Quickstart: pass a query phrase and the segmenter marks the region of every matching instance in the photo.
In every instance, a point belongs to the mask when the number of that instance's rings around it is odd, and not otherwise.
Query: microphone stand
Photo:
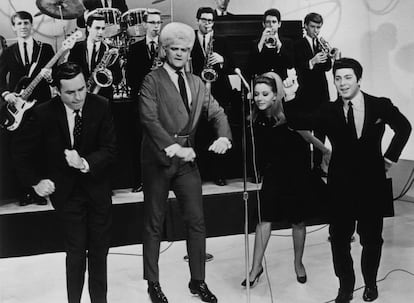
[[[246,302],[250,303],[250,296],[249,263],[249,243],[248,212],[248,203],[247,180],[247,150],[246,119],[246,102],[250,102],[248,97],[249,93],[246,89],[242,83],[241,95],[242,103],[242,143],[243,175],[243,197],[245,212],[244,234],[245,240],[245,266],[246,288]]]

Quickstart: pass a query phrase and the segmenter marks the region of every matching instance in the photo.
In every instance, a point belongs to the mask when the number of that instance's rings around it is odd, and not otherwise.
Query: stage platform
[[[19,256],[24,256],[63,251],[63,244],[57,216],[50,203],[46,206],[32,205],[20,207],[15,200],[0,202],[0,258]],[[243,183],[240,179],[233,179],[225,186],[219,186],[208,182],[203,184],[203,196],[206,225],[208,237],[242,234],[244,230],[244,216]],[[112,247],[137,244],[142,243],[143,217],[143,193],[132,193],[130,189],[114,190],[113,203],[113,224]],[[181,218],[178,204],[172,191],[169,196],[168,211],[165,224],[164,240],[171,241],[183,240],[185,236],[184,225]],[[402,160],[390,170],[389,177],[393,178],[393,185],[394,197],[399,194],[407,181],[414,166],[414,161]],[[255,223],[254,214],[257,207],[256,194],[261,185],[247,182],[247,190],[249,198],[250,226],[250,231],[254,231]],[[408,202],[414,202],[414,189],[412,188],[400,200]],[[316,218],[306,223],[310,225],[325,223],[322,219]],[[275,229],[290,228],[285,222],[272,227]]]

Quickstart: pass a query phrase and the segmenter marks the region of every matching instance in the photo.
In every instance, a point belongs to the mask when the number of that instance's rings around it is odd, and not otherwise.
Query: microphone
[[[240,78],[241,79],[243,84],[250,93],[250,87],[248,83],[244,77],[243,76],[240,69],[239,68],[235,68],[234,71]]]

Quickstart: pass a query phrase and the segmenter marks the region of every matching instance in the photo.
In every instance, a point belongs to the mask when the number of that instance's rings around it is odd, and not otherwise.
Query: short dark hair
[[[90,27],[92,25],[93,21],[97,20],[100,21],[105,21],[105,17],[103,15],[96,13],[94,13],[87,17],[86,24],[86,25]]]
[[[353,69],[355,74],[358,81],[360,80],[362,76],[363,68],[361,64],[356,60],[352,58],[347,58],[345,57],[334,61],[333,68],[333,74],[335,78],[335,76],[336,70],[345,68],[349,68]]]
[[[311,21],[319,24],[322,23],[323,23],[323,18],[320,14],[313,12],[311,12],[305,16],[304,23],[306,25],[308,25]]]
[[[266,17],[269,16],[275,16],[278,20],[280,23],[281,19],[281,14],[279,10],[274,8],[273,8],[266,10],[264,13],[263,18],[263,22],[267,21],[266,20]]]
[[[31,24],[32,22],[33,24],[33,18],[31,14],[29,12],[25,11],[16,11],[11,17],[11,22],[14,27],[15,23],[15,19],[17,18],[20,18],[22,20],[29,20]]]
[[[81,66],[76,63],[68,61],[62,64],[58,65],[54,71],[53,72],[53,77],[54,85],[60,89],[61,85],[61,80],[67,80],[75,78],[79,74],[83,73]]]
[[[207,14],[212,14],[213,16],[213,20],[214,18],[214,9],[210,7],[201,7],[197,10],[196,17],[198,19],[200,19],[201,15],[206,13]]]
[[[155,9],[147,9],[144,14],[143,17],[143,21],[146,23],[148,19],[148,15],[159,15],[161,18],[161,12],[159,10]]]

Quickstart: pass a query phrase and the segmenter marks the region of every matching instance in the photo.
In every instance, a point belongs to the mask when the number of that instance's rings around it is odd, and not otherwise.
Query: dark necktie
[[[182,98],[184,105],[188,113],[189,112],[190,112],[187,95],[185,83],[183,76],[181,71],[176,71],[176,72],[178,76],[178,82],[180,94]]]
[[[352,138],[356,139],[358,138],[357,135],[355,123],[353,108],[352,103],[350,100],[348,103],[347,122],[348,127]]]
[[[30,64],[28,55],[27,46],[27,42],[23,42],[24,50],[24,64],[26,68],[29,64]]]
[[[203,51],[206,55],[206,39],[204,34],[203,37],[202,45],[203,49]]]
[[[82,118],[80,115],[80,110],[74,110],[75,117],[74,122],[73,136],[74,142],[73,146],[75,150],[76,149],[79,148],[81,141],[82,123]]]
[[[312,39],[313,47],[313,53],[316,54],[318,53],[318,46],[317,39],[315,38]]]
[[[104,4],[106,8],[109,7],[108,2],[107,0],[104,0]]]
[[[152,41],[150,43],[150,53],[151,61],[153,61],[154,60],[156,51],[155,47],[155,43],[156,42]]]
[[[97,49],[96,44],[93,44],[93,47],[91,59],[91,72],[95,69],[97,57]]]

